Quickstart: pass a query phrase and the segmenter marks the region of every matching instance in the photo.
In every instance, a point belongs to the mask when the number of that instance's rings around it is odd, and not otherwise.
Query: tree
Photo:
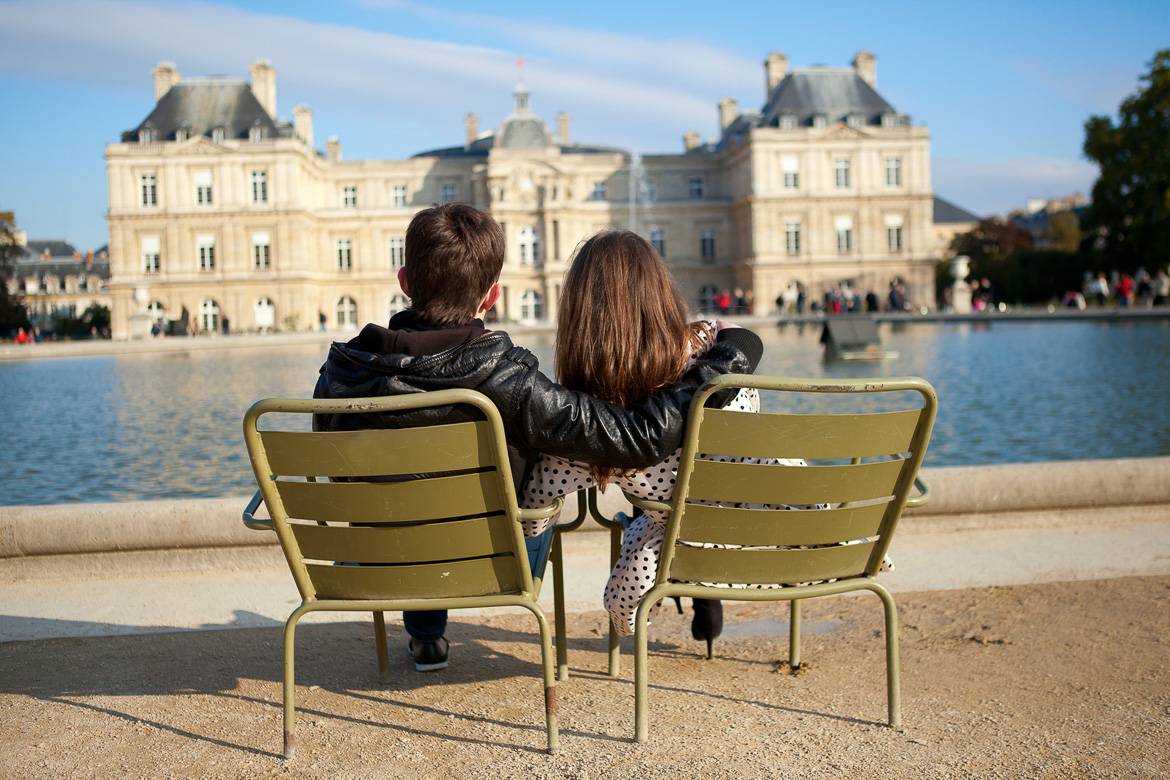
[[[23,248],[19,245],[9,222],[5,220],[0,222],[0,335],[6,335],[20,327],[28,325],[27,313],[19,296],[10,294],[8,288],[8,281],[17,260],[23,253]]]
[[[1092,202],[1085,219],[1086,230],[1097,237],[1097,244],[1118,267],[1131,270],[1141,264],[1163,265],[1170,254],[1170,156],[1167,152],[1167,140],[1170,136],[1170,49],[1157,52],[1150,64],[1149,71],[1140,78],[1144,86],[1121,103],[1116,124],[1109,116],[1092,116],[1085,124],[1084,154],[1100,166],[1100,175],[1093,189]]]
[[[966,255],[976,262],[982,261],[999,262],[1005,260],[1018,252],[1030,250],[1034,247],[1031,235],[1021,226],[1010,220],[991,218],[980,220],[971,231],[956,236],[951,245],[951,255]]]
[[[1074,253],[1078,251],[1082,240],[1082,235],[1079,218],[1075,212],[1071,210],[1052,212],[1048,219],[1046,229],[1046,237],[1049,247],[1053,250]]]

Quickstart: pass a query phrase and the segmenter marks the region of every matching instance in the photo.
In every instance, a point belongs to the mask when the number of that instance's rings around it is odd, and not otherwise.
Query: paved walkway
[[[71,578],[67,559],[60,569],[34,578],[0,583],[0,642],[61,637],[96,636],[271,626],[282,622],[300,600],[277,548],[244,548],[217,552],[120,553],[107,556],[115,561],[106,571]],[[1024,516],[999,527],[984,522],[977,529],[952,519],[941,525],[912,520],[903,523],[892,550],[898,569],[882,578],[891,591],[908,592],[1170,574],[1170,518],[1163,507],[1146,511],[1135,507],[1122,517],[1099,514]],[[608,568],[608,535],[599,531],[571,533],[566,542],[567,604],[571,612],[597,611]],[[352,620],[352,616],[320,614],[307,618],[319,622]],[[542,595],[546,608],[551,609],[551,582]],[[128,561],[141,576],[125,576]]]

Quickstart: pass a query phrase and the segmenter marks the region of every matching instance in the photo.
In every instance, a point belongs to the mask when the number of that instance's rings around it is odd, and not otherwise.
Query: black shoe
[[[713,650],[713,641],[722,633],[723,625],[723,610],[721,600],[693,599],[694,615],[692,620],[691,629],[693,638],[701,641],[705,640],[707,645],[707,659],[712,658]]]
[[[448,667],[449,642],[443,636],[437,640],[427,641],[412,638],[408,644],[408,652],[412,656],[416,671],[422,672],[439,670]]]

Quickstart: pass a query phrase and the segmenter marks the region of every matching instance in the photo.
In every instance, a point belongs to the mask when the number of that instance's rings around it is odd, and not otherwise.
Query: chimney
[[[568,112],[562,111],[557,114],[556,119],[559,139],[559,143],[564,146],[570,145],[570,118]]]
[[[851,64],[859,77],[872,87],[876,87],[876,56],[866,50],[860,50],[855,56]]]
[[[724,98],[719,101],[718,105],[720,129],[725,130],[735,119],[737,115],[737,101],[732,98]]]
[[[341,144],[337,136],[330,136],[327,141],[326,153],[326,157],[329,162],[339,162],[342,158],[342,149]]]
[[[307,145],[312,148],[314,144],[313,129],[313,115],[311,109],[306,105],[301,104],[293,108],[294,129],[295,133]]]
[[[700,142],[700,135],[695,131],[686,131],[683,135],[684,150],[689,151],[698,147]]]
[[[162,98],[170,89],[173,86],[180,81],[180,75],[176,65],[172,62],[163,61],[158,63],[153,71],[155,94],[156,101]]]
[[[468,113],[465,118],[466,145],[469,147],[478,139],[478,116],[474,113]]]
[[[787,72],[788,62],[787,56],[777,51],[772,51],[767,56],[764,62],[766,81],[766,100],[775,88],[785,77]]]
[[[251,88],[255,96],[263,108],[274,120],[277,116],[276,89],[276,71],[267,59],[259,59],[249,67],[252,81]]]

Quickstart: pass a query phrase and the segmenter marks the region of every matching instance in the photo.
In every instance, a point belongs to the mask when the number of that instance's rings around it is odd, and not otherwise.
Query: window
[[[345,238],[336,240],[336,250],[338,270],[343,271],[350,271],[352,268],[352,243],[351,239]]]
[[[390,296],[387,307],[388,315],[391,319],[395,315],[405,310],[409,307],[408,299],[404,296],[399,294],[395,294]]]
[[[398,236],[389,238],[388,242],[389,250],[389,260],[391,269],[398,269],[404,266],[404,237]]]
[[[838,252],[842,254],[847,254],[852,251],[853,243],[853,223],[851,218],[847,217],[837,217],[834,222],[836,235],[836,241]]]
[[[713,263],[716,255],[716,248],[715,244],[716,238],[716,231],[712,228],[704,228],[701,233],[700,245],[701,251],[701,256],[706,263]]]
[[[604,181],[597,181],[593,183],[593,188],[590,197],[591,200],[597,201],[606,200],[606,185]]]
[[[196,247],[200,271],[210,271],[215,269],[215,238],[211,235],[198,235],[196,238]]]
[[[150,316],[151,320],[156,322],[165,318],[165,306],[160,301],[154,300],[146,307],[147,314]]]
[[[854,128],[862,128],[865,124],[865,118],[863,115],[854,113],[847,116],[846,122],[849,127]]]
[[[801,222],[798,220],[787,220],[785,223],[785,247],[787,255],[799,255],[801,247]]]
[[[211,137],[213,142],[219,144],[224,142],[226,134],[224,127],[216,127],[212,129]]]
[[[783,188],[786,190],[798,190],[800,177],[799,172],[799,158],[795,156],[784,156],[781,160],[781,165],[783,177]]]
[[[895,157],[886,158],[885,165],[885,174],[886,186],[889,188],[900,188],[902,185],[902,163],[900,158]]]
[[[664,230],[657,228],[653,228],[650,232],[650,241],[653,247],[660,257],[666,258],[665,243],[665,237]]]
[[[892,113],[884,113],[881,117],[881,125],[886,128],[895,127],[899,124],[897,115]]]
[[[157,133],[154,127],[148,124],[142,128],[139,134],[139,140],[140,144],[149,144],[154,143],[157,138]]]
[[[539,233],[535,228],[528,226],[524,226],[519,229],[518,234],[519,260],[522,265],[531,265],[536,263],[539,259]]]
[[[255,270],[266,270],[270,268],[271,264],[270,237],[267,232],[257,232],[252,234],[252,250],[254,266]]]
[[[195,186],[195,199],[196,205],[203,206],[210,206],[213,202],[213,180],[211,171],[195,171],[193,175],[193,179]]]
[[[184,142],[188,140],[190,136],[190,130],[186,127],[181,127],[176,130],[175,138],[176,142]]]
[[[345,208],[357,208],[357,186],[344,186],[342,189],[342,206]]]
[[[268,184],[266,171],[255,170],[251,172],[250,176],[251,188],[251,202],[254,204],[262,204],[268,202]]]
[[[143,269],[144,273],[151,274],[158,273],[161,267],[160,260],[160,238],[156,236],[147,236],[142,238],[142,247]]]
[[[144,207],[156,207],[158,204],[157,191],[157,177],[153,174],[145,174],[140,177],[140,185],[141,205]]]
[[[543,319],[543,300],[541,294],[535,290],[529,289],[522,294],[520,300],[520,319],[523,321],[531,321]]]
[[[797,116],[790,114],[784,114],[780,116],[778,125],[780,129],[795,129],[797,126]]]
[[[850,187],[850,160],[847,158],[837,158],[834,163],[835,177],[835,186],[839,189]]]
[[[214,333],[219,330],[220,318],[220,311],[217,302],[211,299],[206,299],[200,304],[199,315],[199,322],[201,331],[205,333]]]
[[[265,136],[265,128],[260,125],[253,125],[249,130],[249,141],[253,143],[257,143],[264,140]]]
[[[813,117],[813,128],[825,128],[827,125],[827,116],[823,114],[815,114]]]
[[[701,178],[695,177],[689,179],[688,186],[688,190],[689,198],[693,200],[701,200],[704,196],[704,180]]]
[[[392,186],[392,203],[394,207],[404,207],[407,205],[406,196],[406,185],[398,184]]]
[[[886,215],[885,220],[887,235],[887,246],[889,251],[894,253],[902,251],[903,247],[903,219],[901,215]]]
[[[441,194],[440,199],[442,203],[451,203],[455,201],[457,196],[457,191],[455,183],[446,183],[441,186]]]
[[[335,318],[337,327],[343,329],[352,329],[356,328],[357,322],[357,305],[353,298],[348,296],[344,296],[337,301],[335,309]]]
[[[261,297],[254,302],[254,311],[255,327],[260,331],[267,331],[272,329],[275,324],[275,307],[273,301],[267,297]]]

